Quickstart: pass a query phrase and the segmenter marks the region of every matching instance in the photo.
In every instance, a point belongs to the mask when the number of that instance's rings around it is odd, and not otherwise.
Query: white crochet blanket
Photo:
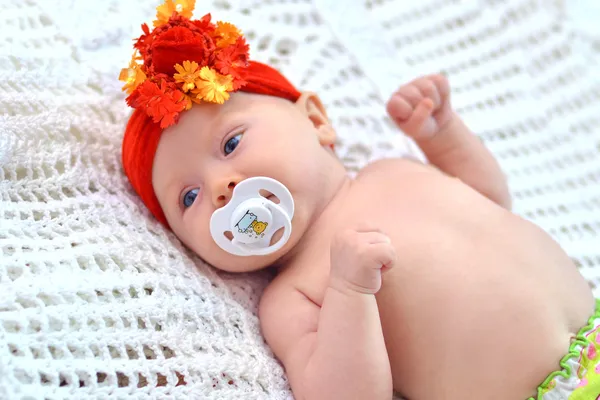
[[[130,58],[132,39],[140,34],[139,23],[152,21],[158,0],[34,0],[22,1],[0,0],[0,293],[0,399],[182,398],[225,399],[291,399],[284,372],[262,339],[256,314],[257,301],[269,277],[266,273],[235,275],[216,272],[183,248],[176,238],[151,219],[127,183],[120,166],[120,142],[128,113],[116,75]],[[340,134],[340,154],[352,172],[372,159],[416,151],[385,118],[384,101],[402,83],[426,72],[446,71],[454,88],[454,105],[497,156],[510,179],[516,212],[538,223],[564,246],[594,288],[600,283],[600,59],[600,7],[590,1],[532,0],[430,0],[417,2],[382,0],[345,1],[337,0],[197,0],[198,15],[207,10],[242,27],[251,44],[251,56],[280,68],[297,86],[320,93]]]

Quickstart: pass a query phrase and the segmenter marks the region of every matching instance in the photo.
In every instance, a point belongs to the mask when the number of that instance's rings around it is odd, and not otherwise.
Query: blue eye
[[[185,208],[189,207],[193,204],[195,200],[198,195],[199,190],[200,189],[196,188],[190,190],[186,192],[182,200],[182,202]]]
[[[229,155],[230,154],[235,150],[242,138],[243,134],[239,134],[231,138],[225,143],[224,150],[225,155]]]

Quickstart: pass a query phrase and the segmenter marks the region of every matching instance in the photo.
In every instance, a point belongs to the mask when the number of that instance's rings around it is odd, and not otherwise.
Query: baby
[[[233,24],[210,22],[210,15],[192,21],[193,1],[169,0],[159,7],[153,30],[144,25],[130,67],[122,71],[128,104],[135,108],[123,138],[123,164],[131,183],[153,215],[180,238],[183,243],[216,268],[232,272],[246,272],[276,266],[278,274],[264,292],[258,311],[265,339],[284,366],[296,399],[390,399],[394,391],[411,400],[445,399],[450,400],[596,399],[600,392],[597,330],[600,318],[591,290],[566,254],[544,231],[510,212],[510,198],[504,177],[492,155],[451,109],[449,84],[442,75],[424,76],[400,88],[387,103],[387,110],[400,129],[416,141],[432,165],[404,159],[388,159],[369,164],[352,180],[334,152],[335,132],[316,93],[299,92],[282,76],[269,66],[248,60],[248,46]],[[211,216],[230,202],[237,186],[254,177],[269,177],[287,187],[294,203],[291,236],[279,250],[263,255],[240,256],[226,251],[211,237]],[[257,235],[269,228],[265,223],[253,221]],[[268,244],[280,241],[280,231]]]

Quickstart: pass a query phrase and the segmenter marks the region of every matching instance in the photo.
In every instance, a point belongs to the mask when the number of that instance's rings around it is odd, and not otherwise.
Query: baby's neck
[[[331,169],[329,182],[325,189],[329,191],[325,196],[321,207],[316,211],[308,225],[309,227],[305,232],[297,244],[283,257],[277,263],[281,271],[291,264],[306,251],[310,251],[315,238],[322,237],[324,231],[332,229],[336,225],[335,222],[337,218],[338,211],[342,208],[341,205],[344,201],[352,183],[352,179],[348,175],[344,167],[341,164]]]

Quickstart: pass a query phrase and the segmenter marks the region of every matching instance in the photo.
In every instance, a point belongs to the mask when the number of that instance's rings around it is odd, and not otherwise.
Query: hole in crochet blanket
[[[126,345],[126,351],[127,355],[130,360],[137,359],[139,359],[139,355],[137,350],[135,350],[132,346],[128,345]]]
[[[215,8],[220,8],[226,10],[230,9],[231,7],[230,3],[226,1],[222,1],[222,0],[220,1],[215,1],[214,4]]]
[[[115,326],[116,325],[116,321],[110,317],[104,316],[103,319],[104,323],[106,328],[111,328]]]
[[[48,325],[51,331],[57,332],[62,331],[64,325],[63,321],[58,318],[54,316],[50,316]]]
[[[167,359],[175,357],[175,353],[171,348],[164,346],[160,346],[160,348],[162,352],[165,359]]]
[[[148,384],[146,377],[139,373],[138,374],[138,380],[137,387],[140,388],[147,386]]]
[[[41,359],[45,358],[44,355],[44,353],[40,348],[31,346],[33,347],[30,347],[30,352],[32,355],[34,359]]]
[[[7,274],[10,280],[14,281],[16,280],[23,275],[23,268],[18,266],[14,266],[12,267],[8,267],[7,270]]]
[[[176,386],[186,385],[187,383],[185,380],[185,376],[179,372],[175,372],[176,375],[178,379]]]
[[[18,333],[22,331],[22,327],[20,325],[17,321],[6,320],[2,321],[2,322],[5,332],[10,333]]]
[[[121,372],[117,372],[116,375],[117,377],[118,387],[125,387],[129,386],[129,383],[130,381],[128,376]]]
[[[156,354],[148,345],[144,345],[143,348],[143,352],[145,356],[146,359],[156,359]]]
[[[282,39],[277,42],[276,49],[279,55],[283,56],[287,56],[294,52],[296,48],[296,43],[293,41],[289,39]]]
[[[137,298],[139,297],[137,289],[134,287],[130,287],[129,290],[129,294],[131,298]]]
[[[107,374],[102,372],[97,372],[96,375],[96,380],[98,381],[96,382],[100,384],[105,382],[107,377]]]
[[[26,371],[22,369],[15,369],[14,375],[17,380],[23,384],[24,384],[28,385],[33,384],[34,378]]]
[[[257,49],[260,51],[262,51],[266,50],[270,43],[272,38],[270,35],[268,35],[260,39],[257,45]]]
[[[49,351],[53,359],[63,359],[65,356],[65,352],[60,348],[55,347],[57,346],[50,345],[48,348]]]
[[[82,327],[81,326],[80,322],[76,319],[72,317],[69,317],[69,326],[73,332],[74,331],[78,330]]]
[[[7,257],[15,254],[15,248],[12,246],[5,246],[2,248],[3,254],[3,255]]]
[[[48,386],[52,384],[52,378],[48,375],[45,373],[41,372],[39,373],[40,383],[43,385]]]
[[[38,299],[42,302],[44,306],[49,306],[58,305],[62,303],[60,296],[51,296],[47,294],[43,293],[41,293],[37,295],[37,299]]]
[[[112,357],[110,358],[116,359],[121,358],[121,355],[119,349],[114,346],[110,345],[107,346],[109,354]]]
[[[101,324],[98,321],[98,320],[92,317],[88,317],[87,320],[87,327],[95,331],[101,328]]]
[[[95,303],[95,299],[93,295],[91,293],[87,292],[77,292],[76,294],[79,299],[83,300],[84,303]]]
[[[67,347],[68,350],[74,358],[78,359],[82,359],[87,358],[88,354],[89,354],[87,351],[80,347],[70,344],[68,344]],[[95,345],[93,344],[89,347],[95,357],[99,357],[100,355],[100,349]]]
[[[24,352],[19,349],[16,344],[10,344],[9,342],[8,346],[10,351],[12,355],[19,357],[25,356]]]
[[[124,328],[128,328],[132,326],[132,324],[131,320],[126,317],[122,316],[120,318]]]
[[[79,381],[78,382],[80,388],[83,387],[90,386],[91,382],[90,383],[90,378],[89,374],[86,373],[81,371],[76,372]]]

